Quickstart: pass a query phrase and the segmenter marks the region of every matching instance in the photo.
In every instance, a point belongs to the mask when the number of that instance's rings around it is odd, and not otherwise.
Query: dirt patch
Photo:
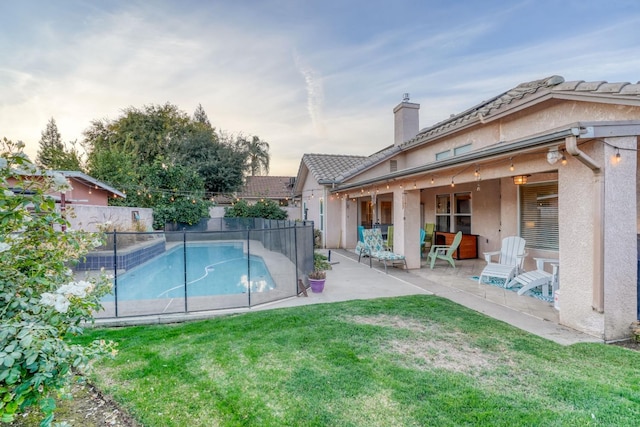
[[[404,318],[400,316],[395,316],[379,315],[377,316],[349,316],[345,318],[346,321],[358,324],[362,324],[396,328],[419,332],[426,332],[435,330],[434,326],[428,323],[416,321],[412,319]]]
[[[463,372],[467,373],[476,371],[480,369],[491,369],[497,362],[497,357],[454,340],[453,341],[439,340],[435,341],[415,340],[413,341],[390,341],[389,348],[394,352],[406,356],[411,360],[415,361],[414,367],[421,369],[439,368],[457,372]]]
[[[440,368],[457,372],[472,372],[481,369],[490,369],[497,361],[497,356],[491,354],[470,346],[465,342],[463,334],[449,333],[444,333],[434,325],[399,316],[392,316],[381,315],[377,316],[349,316],[346,320],[354,323],[381,326],[407,330],[420,333],[434,333],[431,339],[394,340],[389,342],[385,347],[390,351],[400,355],[413,367],[420,369]]]
[[[56,403],[57,408],[54,423],[61,423],[66,422],[66,426],[75,427],[141,427],[138,423],[115,402],[88,383],[75,384],[70,391],[74,399],[59,399]],[[6,425],[10,427],[34,427],[39,426],[42,415],[37,408],[33,408],[27,413],[21,415],[12,423]]]
[[[612,343],[610,344],[630,349],[635,351],[639,351],[640,353],[640,342],[632,340],[626,340],[628,341],[623,341]]]

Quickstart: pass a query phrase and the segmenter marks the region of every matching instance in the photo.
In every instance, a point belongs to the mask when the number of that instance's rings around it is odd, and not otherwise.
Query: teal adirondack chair
[[[446,260],[455,269],[455,262],[453,258],[453,254],[458,248],[462,239],[462,233],[460,230],[455,236],[453,241],[451,245],[432,245],[429,252],[428,257],[430,260],[430,268],[433,269],[437,259]]]

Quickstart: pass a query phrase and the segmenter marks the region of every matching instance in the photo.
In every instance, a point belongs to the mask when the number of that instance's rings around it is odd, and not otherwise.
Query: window
[[[455,205],[455,210],[454,214],[455,222],[455,228],[453,232],[461,231],[465,234],[471,234],[471,193],[460,193],[454,195]]]
[[[470,143],[456,148],[454,150],[454,155],[458,155],[466,153],[471,151],[472,147],[472,144]]]
[[[551,183],[529,184],[520,186],[520,236],[525,239],[527,247],[536,249],[555,250],[559,250],[558,205],[558,185],[556,181]]]
[[[437,195],[436,198],[436,231],[446,232],[450,232],[450,194],[444,195]]]
[[[324,229],[324,205],[323,200],[321,197],[319,200],[319,214],[320,230],[323,231]]]
[[[439,195],[436,196],[436,231],[447,232],[456,232],[461,231],[465,234],[471,234],[471,192]],[[454,203],[452,211],[451,207],[451,202],[452,198]]]
[[[450,150],[446,150],[438,153],[436,153],[436,161],[445,159],[451,157],[451,152]]]

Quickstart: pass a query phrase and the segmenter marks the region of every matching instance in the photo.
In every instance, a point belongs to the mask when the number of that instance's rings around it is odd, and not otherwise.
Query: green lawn
[[[91,376],[95,384],[122,404],[145,426],[441,426],[477,425],[582,426],[588,425],[637,426],[640,419],[640,353],[613,346],[586,344],[563,347],[435,296],[406,297],[316,305],[248,313],[185,324],[89,330],[86,340],[101,338],[119,341],[119,355],[113,360],[100,361]]]

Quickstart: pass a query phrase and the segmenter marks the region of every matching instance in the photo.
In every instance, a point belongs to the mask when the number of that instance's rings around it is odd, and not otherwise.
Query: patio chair
[[[426,232],[424,229],[420,229],[420,258],[422,258],[425,245],[426,237]]]
[[[518,275],[509,282],[505,287],[510,288],[518,284],[522,287],[517,291],[518,295],[522,295],[526,292],[537,287],[542,287],[542,295],[546,297],[553,297],[553,293],[558,289],[559,265],[557,259],[535,258],[536,262],[536,270],[523,273]],[[544,264],[548,262],[552,267],[552,274],[544,270]],[[549,289],[549,285],[551,285],[551,289]]]
[[[403,263],[406,269],[407,268],[405,256],[385,249],[384,243],[380,229],[372,229],[364,230],[363,235],[364,240],[362,249],[359,254],[358,263],[362,256],[368,256],[370,261],[370,269],[372,266],[372,259],[375,259],[383,263],[385,268],[385,274],[387,271],[387,263],[394,265]]]
[[[487,264],[480,275],[478,281],[479,283],[483,283],[483,279],[499,279],[504,280],[505,288],[508,283],[522,271],[523,262],[527,254],[524,250],[526,241],[518,236],[511,236],[503,239],[500,251],[490,252],[485,252],[484,255]],[[497,263],[492,260],[494,256],[499,256]]]
[[[387,236],[385,244],[386,249],[390,251],[393,251],[393,234],[394,230],[393,226],[388,226],[387,232]]]
[[[460,230],[455,236],[451,244],[452,245],[432,245],[429,252],[428,257],[430,260],[430,268],[433,269],[437,259],[446,260],[455,269],[455,262],[453,258],[453,254],[458,248],[462,239],[462,233]]]
[[[424,229],[425,233],[425,236],[424,243],[422,246],[423,251],[430,248],[433,243],[433,237],[435,230],[435,224],[433,223],[425,223]]]

